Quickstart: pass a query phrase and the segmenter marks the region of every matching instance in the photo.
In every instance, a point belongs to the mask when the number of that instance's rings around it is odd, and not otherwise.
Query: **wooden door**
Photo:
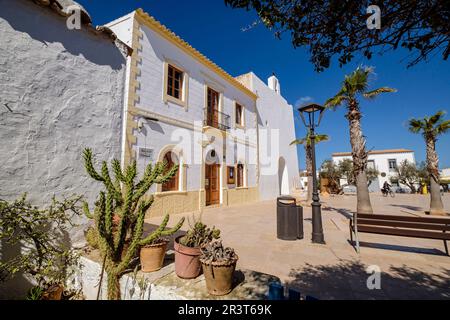
[[[219,170],[220,166],[217,164],[209,165],[205,164],[205,183],[206,201],[206,205],[212,205],[220,203],[220,187]]]
[[[207,99],[207,125],[214,127],[218,127],[219,121],[219,115],[218,111],[219,105],[219,93],[212,89],[208,88]]]

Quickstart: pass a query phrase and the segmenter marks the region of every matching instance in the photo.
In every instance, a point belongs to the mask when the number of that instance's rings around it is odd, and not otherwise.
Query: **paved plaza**
[[[304,295],[311,295],[321,299],[450,299],[450,257],[445,255],[443,241],[367,234],[360,234],[361,251],[358,255],[349,241],[349,218],[356,205],[356,196],[346,196],[322,197],[322,214],[326,245],[311,244],[311,209],[304,206],[304,227],[305,239],[296,241],[279,241],[276,236],[276,201],[267,201],[233,207],[215,208],[205,209],[202,214],[202,222],[221,229],[224,245],[234,247],[239,257],[238,268],[250,269],[275,276],[288,286],[296,288]],[[397,194],[395,198],[385,198],[377,194],[371,194],[374,213],[413,216],[424,216],[429,204],[429,196],[421,195]],[[381,290],[368,290],[367,285],[368,274],[365,270],[373,264],[381,269]],[[450,210],[450,194],[445,194],[444,199],[445,209]],[[150,224],[157,224],[162,218],[153,218],[146,220]],[[180,215],[171,216],[172,226],[177,221]],[[191,222],[193,214],[185,214]],[[187,230],[189,226],[186,222],[182,230]]]

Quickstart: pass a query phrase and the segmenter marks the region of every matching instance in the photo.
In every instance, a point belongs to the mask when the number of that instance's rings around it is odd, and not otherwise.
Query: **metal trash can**
[[[298,236],[299,227],[298,216],[298,211],[295,198],[286,196],[277,198],[277,238],[283,240],[296,240]]]
[[[298,239],[302,239],[304,238],[303,223],[303,207],[299,205],[298,204],[296,208],[297,218],[297,227],[298,225],[297,233],[297,237]]]

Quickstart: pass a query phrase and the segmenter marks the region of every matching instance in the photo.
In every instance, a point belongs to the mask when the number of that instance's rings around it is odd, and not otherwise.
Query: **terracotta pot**
[[[175,257],[175,270],[178,277],[185,279],[191,279],[195,278],[199,276],[201,272],[201,266],[200,259],[201,251],[199,247],[195,247],[193,248],[185,246],[179,243],[179,239],[184,236],[180,236],[175,239],[174,243]]]
[[[164,241],[157,244],[145,246],[140,249],[140,253],[141,271],[144,272],[151,272],[159,270],[162,268],[167,247],[169,241]]]
[[[205,278],[207,290],[208,290],[209,294],[216,296],[221,296],[229,294],[232,290],[233,280],[233,275],[236,267],[237,259],[233,262],[227,263],[212,263],[210,264],[202,263],[202,267]]]
[[[43,293],[42,298],[42,300],[61,300],[62,298],[63,290],[64,290],[63,286],[59,285],[52,285]]]

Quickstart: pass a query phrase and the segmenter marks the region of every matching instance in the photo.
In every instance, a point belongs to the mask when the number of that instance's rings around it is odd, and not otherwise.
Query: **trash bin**
[[[303,223],[303,207],[299,205],[298,204],[296,208],[297,218],[297,227],[298,225],[297,233],[297,237],[298,239],[302,239],[304,238]]]
[[[277,238],[284,240],[297,240],[299,233],[298,211],[296,203],[296,199],[292,197],[285,196],[277,198]]]

